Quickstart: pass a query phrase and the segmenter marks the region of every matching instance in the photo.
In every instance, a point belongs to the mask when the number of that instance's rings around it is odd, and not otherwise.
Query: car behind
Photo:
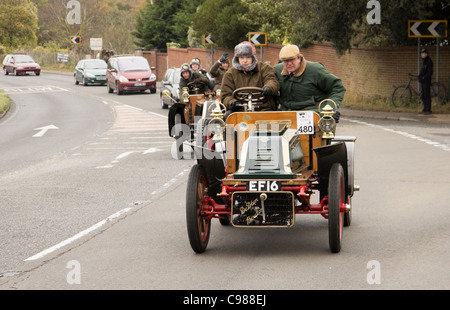
[[[10,72],[14,75],[23,75],[33,73],[38,76],[41,71],[39,64],[36,63],[31,56],[24,54],[9,54],[4,58],[3,63],[3,69],[5,74],[8,75]]]
[[[170,96],[175,100],[179,100],[179,91],[180,75],[181,69],[173,67],[168,69],[164,75],[161,81],[161,96],[160,94],[161,102],[161,106],[164,110],[171,106],[173,102],[170,98],[166,98],[162,95],[162,91],[167,90],[170,92]]]
[[[106,76],[108,93],[116,92],[119,96],[125,92],[134,91],[146,92],[145,91],[150,89],[150,93],[156,93],[156,77],[145,58],[141,56],[113,56],[108,61]]]
[[[75,68],[74,75],[75,85],[81,83],[85,86],[89,84],[99,84],[106,85],[106,75],[107,65],[105,61],[100,59],[84,59],[79,61]]]

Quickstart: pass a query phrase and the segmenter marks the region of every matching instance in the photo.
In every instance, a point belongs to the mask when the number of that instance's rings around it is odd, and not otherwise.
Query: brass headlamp
[[[182,90],[182,95],[181,95],[183,103],[188,103],[189,101],[189,88],[187,87],[183,87]]]
[[[337,109],[337,105],[336,104],[333,100],[329,99],[325,99],[319,103],[319,111],[322,116],[319,121],[318,124],[320,130],[324,132],[322,138],[325,139],[333,139],[334,137],[334,133],[336,126],[336,122],[333,116]],[[335,108],[334,109],[326,102],[329,102],[333,104]]]
[[[225,123],[223,119],[224,113],[225,115],[226,110],[225,106],[218,100],[216,100],[209,108],[209,113],[211,117],[211,119],[208,125],[208,129],[213,135],[212,140],[215,142],[219,141],[223,141],[224,139],[223,133],[225,129]]]

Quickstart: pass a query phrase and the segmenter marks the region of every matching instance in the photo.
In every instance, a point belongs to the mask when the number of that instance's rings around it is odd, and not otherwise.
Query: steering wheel
[[[187,86],[191,91],[198,90],[206,85],[207,85],[205,81],[201,80],[197,81],[192,81],[187,83]]]
[[[265,102],[267,99],[266,97],[262,95],[263,91],[263,89],[258,87],[242,87],[235,90],[232,95],[234,99],[235,99],[242,102],[247,102],[252,101],[252,104]]]
[[[218,106],[222,115],[224,115],[226,112],[227,111],[225,105],[219,102],[215,102],[211,104],[208,108],[208,115],[211,115],[211,113],[213,109],[213,107],[216,108]]]

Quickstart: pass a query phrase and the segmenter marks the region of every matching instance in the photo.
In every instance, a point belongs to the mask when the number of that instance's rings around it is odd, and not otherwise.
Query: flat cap
[[[297,45],[288,44],[281,49],[279,55],[279,59],[283,61],[284,60],[288,60],[296,58],[300,56],[300,51]]]

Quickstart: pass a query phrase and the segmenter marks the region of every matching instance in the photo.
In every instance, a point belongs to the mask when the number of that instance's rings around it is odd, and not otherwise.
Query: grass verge
[[[7,111],[10,105],[10,100],[8,96],[6,95],[1,91],[0,92],[0,115],[1,115],[6,111]]]

